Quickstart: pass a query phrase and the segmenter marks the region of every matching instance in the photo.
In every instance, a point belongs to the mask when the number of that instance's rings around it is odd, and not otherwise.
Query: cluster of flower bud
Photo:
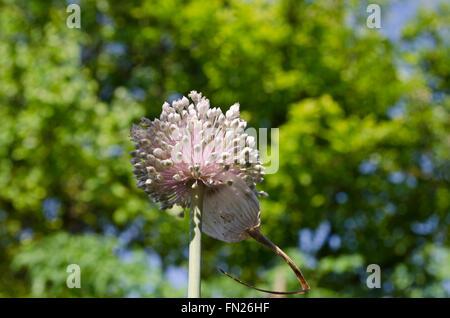
[[[232,178],[224,180],[223,173],[231,174],[241,179],[257,196],[266,194],[255,189],[256,184],[263,180],[264,171],[255,142],[255,138],[246,134],[245,130],[247,123],[240,118],[239,104],[233,104],[224,115],[219,107],[211,108],[209,100],[193,90],[189,95],[191,102],[185,97],[175,101],[171,105],[167,102],[163,103],[161,117],[152,121],[146,118],[142,118],[140,125],[133,125],[131,136],[136,148],[131,154],[131,161],[135,168],[133,172],[138,181],[137,186],[142,189],[156,202],[160,202],[162,209],[170,208],[175,204],[185,207],[190,203],[189,189],[195,182],[201,182],[207,187],[213,188],[223,184],[232,185]]]

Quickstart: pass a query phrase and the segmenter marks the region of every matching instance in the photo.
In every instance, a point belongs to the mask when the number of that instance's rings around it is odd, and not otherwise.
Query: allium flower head
[[[263,180],[264,171],[255,142],[255,138],[244,133],[247,123],[239,117],[239,104],[233,104],[224,115],[219,107],[211,108],[209,100],[193,90],[189,95],[191,102],[185,96],[169,105],[166,101],[163,105],[160,118],[152,121],[146,118],[142,118],[140,125],[133,125],[131,136],[136,148],[131,154],[133,158],[131,162],[135,166],[134,173],[138,181],[137,186],[142,189],[156,202],[160,202],[162,209],[170,208],[175,204],[185,207],[189,206],[191,189],[200,183],[206,187],[203,205],[203,232],[215,238],[228,242],[236,242],[248,237],[246,229],[259,226],[259,217],[260,209],[257,195],[265,196],[265,192],[258,192],[254,187]]]
[[[209,100],[193,90],[189,95],[192,103],[185,97],[173,102],[172,106],[167,103],[163,103],[161,117],[152,121],[143,117],[140,126],[133,125],[131,136],[136,148],[131,154],[138,188],[142,189],[156,202],[160,202],[163,209],[169,208],[176,204],[186,208],[192,201],[194,207],[191,211],[191,231],[196,229],[195,224],[199,219],[193,211],[197,208],[201,210],[201,230],[209,236],[227,242],[237,242],[251,237],[261,244],[266,246],[284,259],[293,270],[302,286],[303,290],[294,292],[277,292],[260,289],[242,282],[223,271],[222,272],[238,282],[254,289],[270,293],[283,294],[303,293],[310,288],[300,270],[284,252],[260,232],[260,206],[256,195],[265,196],[265,192],[258,192],[255,188],[256,184],[262,181],[264,173],[258,151],[255,147],[255,139],[244,132],[247,123],[239,117],[239,104],[233,104],[224,116],[220,108],[210,108]],[[192,268],[193,276],[199,277],[199,240],[191,239],[193,255],[197,261]],[[199,293],[199,284],[193,284],[192,295]]]

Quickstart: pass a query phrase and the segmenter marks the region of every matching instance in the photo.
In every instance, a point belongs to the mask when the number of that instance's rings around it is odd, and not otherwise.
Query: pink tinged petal
[[[206,234],[216,239],[230,243],[241,241],[249,237],[245,230],[260,226],[260,207],[259,202],[255,194],[247,185],[247,184],[234,174],[229,173],[223,173],[220,177],[225,184],[214,188],[207,189],[204,197],[202,223],[202,231]],[[225,185],[228,181],[232,185]]]

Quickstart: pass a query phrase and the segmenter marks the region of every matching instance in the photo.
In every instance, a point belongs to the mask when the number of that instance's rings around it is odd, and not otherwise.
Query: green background
[[[300,265],[313,290],[306,297],[448,297],[450,293],[450,250],[448,240],[450,218],[449,5],[422,6],[398,31],[397,39],[386,36],[385,30],[366,28],[366,1],[199,1],[162,0],[146,1],[81,1],[81,29],[71,29],[66,26],[66,1],[0,0],[0,297],[184,297],[186,292],[189,219],[176,217],[177,211],[161,211],[136,187],[128,152],[134,148],[129,138],[130,126],[144,116],[157,117],[165,100],[172,101],[194,89],[208,97],[213,105],[226,109],[239,100],[242,116],[254,128],[280,128],[280,168],[276,174],[267,175],[259,188],[269,193],[269,198],[261,199],[263,232],[284,250]],[[229,244],[204,236],[202,277],[203,297],[266,297],[227,278],[217,271],[218,266],[262,288],[294,290],[300,287],[287,265],[278,257],[252,240]],[[66,288],[66,267],[73,262],[81,267],[81,289]],[[366,285],[368,264],[380,264],[382,288],[370,290]],[[380,1],[383,20],[397,2]],[[407,8],[398,3],[395,18],[400,19]]]

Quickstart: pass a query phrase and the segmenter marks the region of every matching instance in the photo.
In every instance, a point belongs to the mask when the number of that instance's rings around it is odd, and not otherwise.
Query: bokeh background
[[[0,297],[186,297],[189,219],[177,217],[178,210],[160,211],[135,185],[129,153],[134,146],[129,139],[130,126],[143,116],[156,117],[164,100],[173,101],[195,88],[224,110],[239,100],[243,116],[253,128],[280,128],[280,168],[277,174],[268,175],[259,187],[271,195],[261,200],[263,232],[293,257],[313,287],[307,297],[450,297],[450,249],[448,241],[450,218],[450,193],[449,4],[442,1],[380,1],[382,30],[366,28],[368,1],[245,0],[50,1],[0,0]],[[294,290],[299,287],[294,275],[278,256],[251,240],[229,244],[203,236],[203,297],[267,297],[227,279],[216,270],[218,266],[262,288]],[[66,265],[74,263],[81,266],[81,289],[66,288]],[[367,289],[366,283],[368,264],[380,264],[382,289]],[[68,29],[66,7],[73,2],[81,6],[81,29]]]

